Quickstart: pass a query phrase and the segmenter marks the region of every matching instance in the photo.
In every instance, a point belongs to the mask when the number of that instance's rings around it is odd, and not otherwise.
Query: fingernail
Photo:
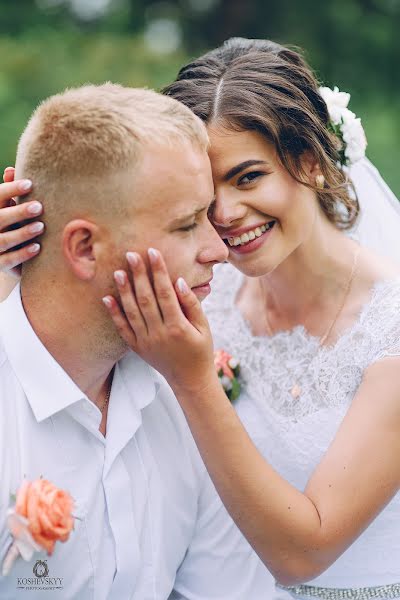
[[[36,201],[32,202],[27,208],[27,212],[33,215],[36,215],[41,213],[42,209],[42,205],[40,202]]]
[[[25,191],[27,191],[31,189],[32,187],[32,181],[27,179],[26,180],[22,180],[19,184],[19,186],[20,190]]]
[[[40,249],[40,244],[36,243],[34,243],[27,247],[28,252],[30,252],[32,254],[37,253]]]
[[[181,277],[177,279],[177,284],[179,291],[183,294],[188,294],[190,290],[190,289],[185,280]]]
[[[159,257],[159,252],[153,248],[149,248],[148,250],[148,254],[150,261],[154,264],[156,263]]]
[[[126,255],[127,260],[130,265],[134,267],[136,267],[138,264],[139,263],[138,254],[134,252],[127,252]]]
[[[111,308],[112,307],[112,303],[109,297],[103,297],[102,300],[104,304],[107,308]]]
[[[6,171],[14,170],[14,167],[7,167],[4,169],[4,173],[8,172]]]
[[[28,227],[28,231],[31,233],[38,233],[44,230],[44,223],[40,222],[38,222],[33,224]]]
[[[126,280],[126,277],[124,272],[122,271],[118,271],[114,272],[114,277],[117,283],[121,285],[124,285]]]

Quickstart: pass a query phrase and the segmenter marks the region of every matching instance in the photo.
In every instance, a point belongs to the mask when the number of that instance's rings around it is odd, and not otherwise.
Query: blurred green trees
[[[91,82],[115,81],[128,85],[160,88],[172,79],[181,65],[191,57],[220,43],[229,36],[267,37],[283,43],[295,44],[305,49],[307,57],[322,81],[331,86],[336,85],[352,94],[350,108],[362,117],[369,141],[368,154],[400,196],[400,170],[397,163],[400,157],[400,78],[398,72],[400,57],[400,0],[224,0],[179,0],[175,1],[125,0],[0,0],[0,169],[14,161],[17,140],[31,112],[41,99],[66,87]]]

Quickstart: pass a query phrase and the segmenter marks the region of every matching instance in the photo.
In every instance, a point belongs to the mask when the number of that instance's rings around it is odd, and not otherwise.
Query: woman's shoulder
[[[362,258],[364,265],[362,273],[362,281],[360,285],[364,287],[366,300],[363,306],[358,320],[353,328],[350,336],[357,347],[360,358],[368,359],[369,363],[389,354],[400,354],[400,267],[367,251]]]

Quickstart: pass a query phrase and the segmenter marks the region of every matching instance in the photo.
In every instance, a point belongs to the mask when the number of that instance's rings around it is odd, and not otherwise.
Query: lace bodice
[[[362,309],[356,321],[332,346],[320,347],[318,338],[310,336],[301,325],[288,332],[280,332],[271,337],[253,335],[234,301],[243,279],[242,275],[229,264],[216,267],[212,294],[204,305],[212,330],[216,349],[223,348],[240,361],[243,380],[242,393],[234,406],[256,445],[276,470],[301,491],[333,439],[368,366],[387,355],[400,355],[400,278],[378,283],[373,289],[369,300]],[[326,587],[360,587],[400,582],[400,493],[398,493],[369,527],[343,555],[323,574],[309,583]],[[295,400],[290,392],[296,382],[301,388],[301,395]]]

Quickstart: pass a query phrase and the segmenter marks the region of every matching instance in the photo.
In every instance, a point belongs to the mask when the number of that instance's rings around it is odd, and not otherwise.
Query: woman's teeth
[[[264,232],[272,228],[272,227],[276,221],[272,221],[254,229],[247,232],[238,237],[232,237],[228,238],[228,242],[230,246],[235,246],[247,244],[248,242],[252,241],[256,238],[261,236]]]

